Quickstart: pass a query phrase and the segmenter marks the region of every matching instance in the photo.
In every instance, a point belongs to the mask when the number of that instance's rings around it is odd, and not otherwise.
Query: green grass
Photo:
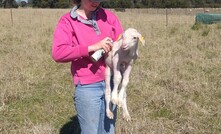
[[[217,134],[221,132],[221,52],[221,38],[220,24],[208,25],[194,24],[194,16],[182,15],[168,15],[169,22],[167,27],[164,15],[151,14],[121,13],[117,13],[124,28],[133,27],[137,29],[145,38],[146,42],[146,46],[139,45],[139,58],[134,65],[130,79],[127,92],[128,96],[128,106],[132,119],[130,123],[122,119],[122,111],[118,109],[118,117],[116,127],[116,134],[127,134],[132,133],[136,134],[161,133],[175,134],[180,133],[200,134],[204,133],[213,134]],[[28,9],[17,9],[13,10],[14,24],[12,28],[9,9],[1,9],[0,34],[0,115],[0,133],[8,133],[12,134],[17,133],[27,134],[34,133],[40,134],[51,133],[63,133],[67,134],[79,132],[79,125],[76,120],[76,112],[74,106],[72,97],[74,89],[70,72],[70,63],[64,64],[59,64],[54,62],[51,57],[51,50],[53,31],[61,15],[70,10]]]

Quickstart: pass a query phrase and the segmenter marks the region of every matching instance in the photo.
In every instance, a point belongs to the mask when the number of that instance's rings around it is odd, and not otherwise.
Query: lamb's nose
[[[126,44],[122,44],[122,48],[125,48],[126,46]]]

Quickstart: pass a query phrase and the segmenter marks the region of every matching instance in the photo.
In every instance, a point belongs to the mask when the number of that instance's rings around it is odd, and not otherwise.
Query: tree
[[[41,7],[41,0],[33,0],[32,2],[32,6],[35,7]]]
[[[3,8],[13,8],[11,7],[16,8],[18,7],[18,5],[15,0],[2,0],[2,2],[1,3]]]
[[[1,2],[3,8],[7,8],[6,7],[7,0],[2,0],[2,4]]]

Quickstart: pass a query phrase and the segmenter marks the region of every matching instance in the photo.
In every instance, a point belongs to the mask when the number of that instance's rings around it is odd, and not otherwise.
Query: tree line
[[[102,2],[102,7],[111,8],[190,8],[209,7],[217,7],[215,8],[221,7],[221,0],[110,0],[107,2]],[[31,7],[42,8],[68,8],[73,6],[74,4],[72,0],[29,0],[27,5]],[[17,7],[19,6],[17,2],[14,0],[0,0],[1,6],[2,7]],[[21,1],[23,0],[19,0]]]

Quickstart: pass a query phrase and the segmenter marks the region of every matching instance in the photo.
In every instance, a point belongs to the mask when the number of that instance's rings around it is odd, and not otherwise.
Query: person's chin
[[[91,9],[91,11],[95,11],[98,7],[99,6],[92,6]]]

